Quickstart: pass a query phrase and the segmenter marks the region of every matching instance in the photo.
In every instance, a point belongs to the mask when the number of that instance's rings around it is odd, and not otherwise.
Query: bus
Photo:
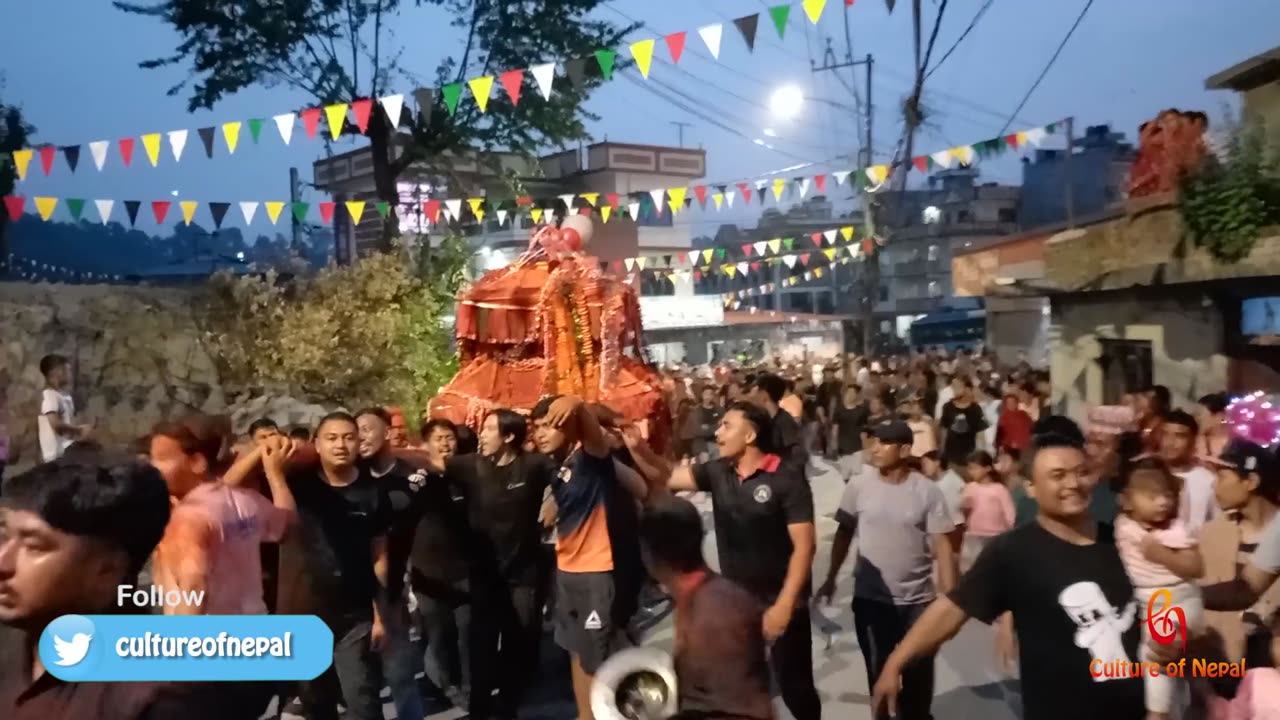
[[[916,320],[909,329],[909,342],[912,347],[941,347],[950,352],[963,348],[972,350],[985,341],[985,309],[967,310],[943,309],[924,316]]]

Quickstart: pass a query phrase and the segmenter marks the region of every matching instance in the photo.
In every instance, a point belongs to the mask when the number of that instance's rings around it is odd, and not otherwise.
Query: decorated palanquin
[[[671,422],[656,370],[647,364],[638,298],[632,286],[602,272],[596,259],[582,252],[591,235],[590,218],[572,215],[560,227],[546,226],[535,231],[527,251],[509,266],[488,272],[460,294],[456,314],[456,332],[460,370],[429,404],[430,415],[477,428],[489,411],[501,407],[527,413],[544,396],[572,394],[604,405],[647,428],[650,443],[664,451],[669,441]]]
[[[1161,112],[1157,117],[1140,126],[1138,151],[1131,167],[1127,194],[1129,198],[1142,198],[1176,191],[1182,178],[1200,167],[1207,157],[1205,134],[1208,128],[1207,116],[1199,112],[1183,112],[1173,108]]]

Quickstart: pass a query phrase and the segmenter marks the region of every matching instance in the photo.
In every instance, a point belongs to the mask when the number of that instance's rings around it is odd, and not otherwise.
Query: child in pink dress
[[[961,506],[965,514],[965,533],[961,554],[961,569],[967,571],[990,540],[1014,527],[1016,515],[1011,492],[997,475],[991,455],[985,451],[978,450],[969,456],[966,468],[967,480],[961,498]]]

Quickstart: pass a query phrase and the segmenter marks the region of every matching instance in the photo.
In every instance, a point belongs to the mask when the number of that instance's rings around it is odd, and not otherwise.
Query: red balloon
[[[583,245],[581,235],[576,229],[570,228],[561,228],[559,231],[561,240],[564,246],[572,252],[581,252]]]

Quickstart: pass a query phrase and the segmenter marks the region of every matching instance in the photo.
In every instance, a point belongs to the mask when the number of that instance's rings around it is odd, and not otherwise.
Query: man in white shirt
[[[1172,410],[1164,414],[1160,443],[1160,455],[1169,466],[1183,481],[1179,516],[1191,533],[1196,533],[1203,524],[1218,514],[1218,508],[1214,494],[1215,474],[1197,462],[1195,455],[1195,442],[1199,435],[1198,422],[1188,413],[1181,410]]]
[[[89,425],[74,425],[74,401],[69,393],[70,381],[70,363],[65,357],[51,353],[41,359],[40,369],[47,383],[42,393],[38,430],[42,458],[42,462],[51,462],[62,456],[68,446],[88,433]]]

